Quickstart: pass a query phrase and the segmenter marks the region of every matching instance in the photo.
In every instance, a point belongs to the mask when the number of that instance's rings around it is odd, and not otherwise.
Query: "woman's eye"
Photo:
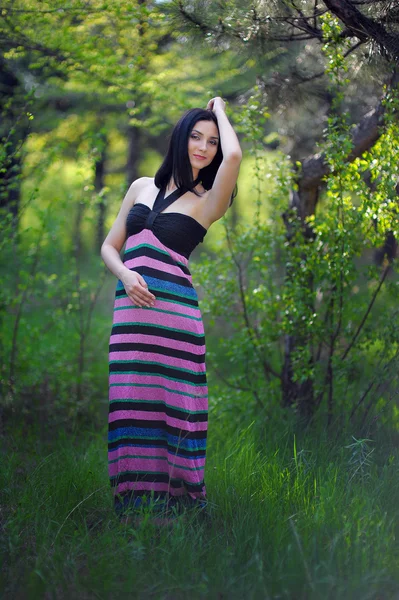
[[[191,138],[194,139],[199,139],[199,136],[193,134],[192,136],[191,134]]]

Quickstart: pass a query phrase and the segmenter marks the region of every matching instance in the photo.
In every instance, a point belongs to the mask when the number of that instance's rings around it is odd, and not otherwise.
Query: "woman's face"
[[[201,169],[209,165],[212,161],[216,154],[219,142],[219,135],[217,125],[212,121],[205,121],[201,120],[196,122],[189,136],[188,151],[190,162],[193,169]]]

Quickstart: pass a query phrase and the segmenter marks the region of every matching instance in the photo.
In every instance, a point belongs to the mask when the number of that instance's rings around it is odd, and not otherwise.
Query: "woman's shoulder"
[[[149,188],[154,186],[154,178],[150,177],[140,177],[132,182],[126,194],[126,199],[130,206],[133,206],[139,196]]]
[[[146,187],[153,186],[154,184],[154,177],[141,177],[132,182],[132,183],[129,189],[129,192],[131,189],[132,193],[139,192],[146,188]]]

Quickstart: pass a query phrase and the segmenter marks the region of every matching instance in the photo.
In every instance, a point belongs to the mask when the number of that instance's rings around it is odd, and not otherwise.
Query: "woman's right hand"
[[[225,111],[226,107],[226,102],[220,97],[215,97],[210,100],[209,101],[206,108],[207,110],[211,110],[215,112],[217,112],[217,110],[221,110]]]
[[[138,273],[126,268],[121,279],[127,294],[132,303],[141,307],[149,307],[154,306],[156,298],[152,293],[148,291],[148,286],[143,277]]]

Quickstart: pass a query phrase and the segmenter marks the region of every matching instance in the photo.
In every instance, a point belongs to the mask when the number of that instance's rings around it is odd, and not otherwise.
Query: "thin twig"
[[[14,324],[11,348],[9,367],[9,386],[12,397],[14,393],[14,379],[15,365],[17,353],[17,340],[21,318],[28,299],[32,290],[31,284],[32,280],[36,275],[37,268],[39,263],[42,239],[45,231],[45,224],[43,223],[39,234],[35,249],[34,257],[30,271],[30,282],[23,291],[18,307]]]
[[[224,376],[217,367],[214,366],[212,367],[216,374],[221,380],[224,384],[232,389],[241,391],[245,391],[252,392],[252,388],[244,387],[239,385],[235,385],[228,380]]]
[[[384,270],[379,283],[372,297],[368,307],[365,314],[360,323],[356,332],[344,353],[341,358],[341,360],[344,360],[355,343],[364,325],[373,306],[379,292],[387,276],[391,269],[391,264],[388,264]]]
[[[257,344],[260,343],[259,334],[255,327],[252,326],[250,322],[245,295],[244,284],[243,280],[242,267],[235,254],[232,246],[230,234],[228,229],[226,226],[226,236],[231,256],[238,272],[239,286],[240,297],[243,311],[244,323],[253,345],[254,350],[263,366],[264,373],[268,380],[270,373],[279,379],[282,377],[268,362],[261,354]]]

